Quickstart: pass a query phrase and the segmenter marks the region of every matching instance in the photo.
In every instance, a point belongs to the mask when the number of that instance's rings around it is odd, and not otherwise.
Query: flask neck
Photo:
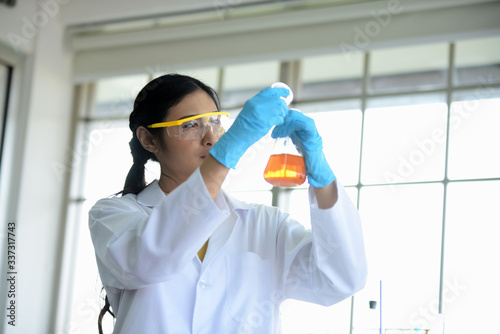
[[[282,138],[276,138],[274,144],[272,152],[272,154],[286,154],[302,156],[293,143],[290,137],[284,137]]]

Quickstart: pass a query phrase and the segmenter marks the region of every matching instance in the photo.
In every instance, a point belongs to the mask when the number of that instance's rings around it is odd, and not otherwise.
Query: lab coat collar
[[[159,186],[158,180],[154,180],[143,190],[137,195],[137,200],[139,204],[150,207],[154,207],[159,204],[161,200],[165,195]]]
[[[223,189],[222,192],[231,210],[232,209],[233,209],[237,211],[250,209],[250,205],[248,203],[244,202],[241,201],[227,194]]]

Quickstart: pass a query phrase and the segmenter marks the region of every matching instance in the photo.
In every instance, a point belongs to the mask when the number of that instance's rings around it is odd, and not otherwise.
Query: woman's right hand
[[[218,141],[210,151],[210,153],[215,159],[228,168],[235,168],[238,161],[248,148],[268,133],[273,126],[282,124],[288,113],[288,109],[287,105],[282,98],[288,96],[290,92],[288,89],[279,87],[273,88],[269,87],[264,89],[247,101],[233,124],[230,128]]]

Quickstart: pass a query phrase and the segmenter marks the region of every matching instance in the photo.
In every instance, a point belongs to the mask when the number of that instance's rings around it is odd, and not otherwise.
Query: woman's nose
[[[202,138],[202,144],[205,145],[212,146],[217,142],[219,137],[216,136],[211,126],[207,124],[205,128],[205,133],[203,137]]]

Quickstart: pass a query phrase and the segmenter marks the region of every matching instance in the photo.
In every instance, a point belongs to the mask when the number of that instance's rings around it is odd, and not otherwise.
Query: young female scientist
[[[205,333],[209,334],[258,333],[277,333],[280,303],[288,297],[325,305],[331,305],[349,297],[364,286],[367,272],[360,219],[357,211],[337,181],[322,152],[322,141],[312,120],[299,112],[289,111],[282,98],[290,94],[287,88],[266,88],[247,101],[231,127],[225,132],[219,119],[228,115],[219,111],[218,98],[213,90],[194,78],[176,74],[168,74],[157,78],[146,85],[137,96],[130,118],[130,128],[134,134],[130,144],[133,160],[121,197],[100,199],[89,212],[89,225],[100,276],[116,319],[114,333]],[[234,168],[247,149],[274,128],[273,137],[292,136],[304,155],[310,188],[309,192],[312,230],[308,230],[275,207],[244,203],[223,192],[221,186],[230,168]],[[158,161],[161,167],[161,178],[145,186],[144,165],[150,159]]]

